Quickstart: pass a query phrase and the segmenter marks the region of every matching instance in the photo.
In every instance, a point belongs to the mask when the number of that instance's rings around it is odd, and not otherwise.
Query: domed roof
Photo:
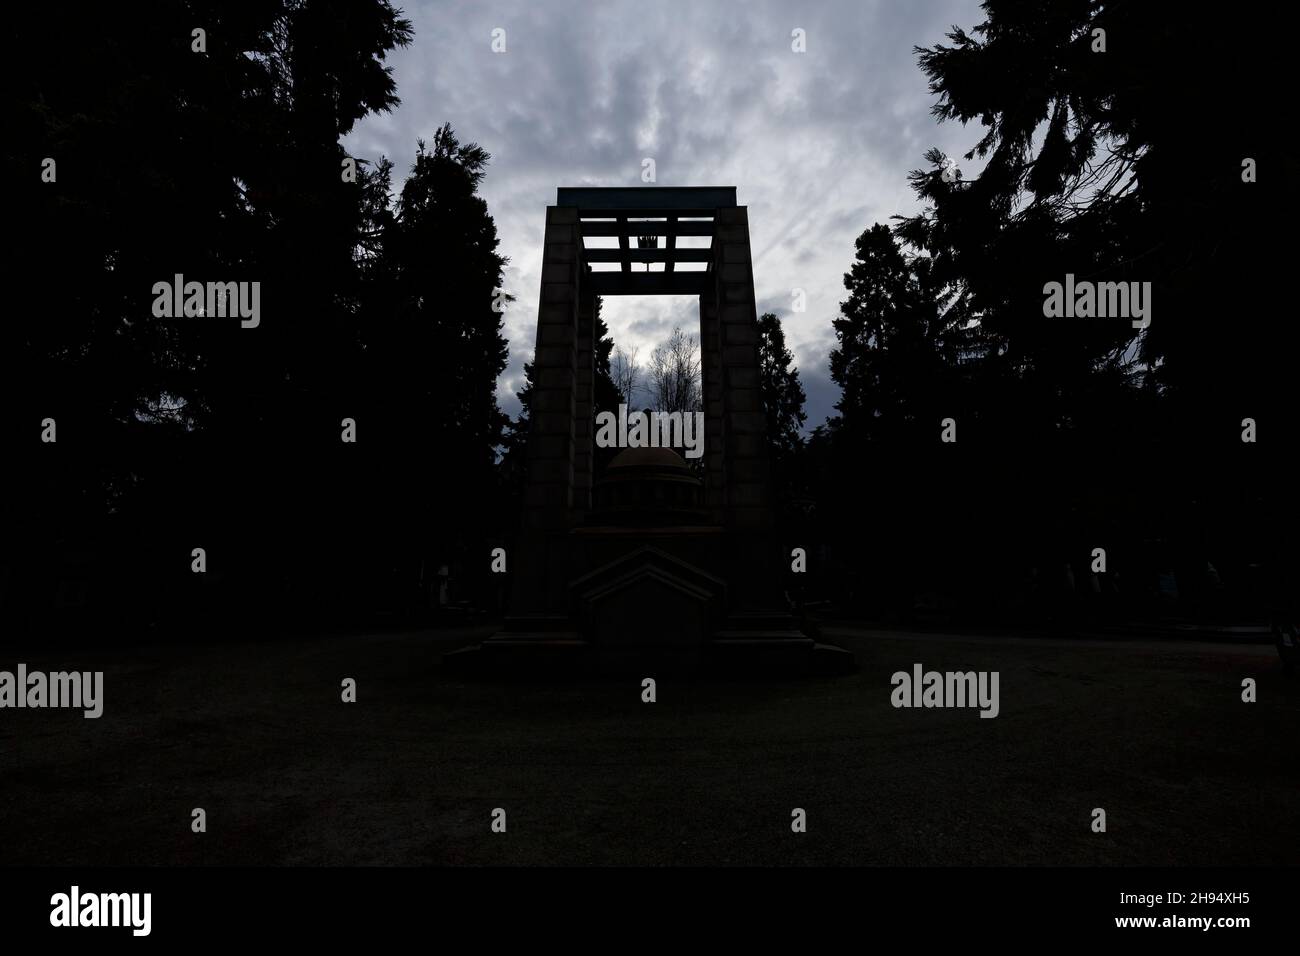
[[[630,447],[621,451],[612,459],[607,467],[610,469],[635,467],[656,469],[663,468],[682,471],[689,471],[684,458],[672,448],[656,447]]]
[[[662,525],[697,524],[703,522],[703,481],[694,474],[685,459],[675,449],[660,447],[633,447],[622,450],[611,460],[594,484],[592,522],[609,524]]]

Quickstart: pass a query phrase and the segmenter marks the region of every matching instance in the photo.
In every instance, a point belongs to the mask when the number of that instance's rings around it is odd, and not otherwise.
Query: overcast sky
[[[905,178],[932,145],[956,157],[971,147],[980,131],[934,122],[926,79],[917,67],[913,46],[939,43],[952,24],[968,28],[983,20],[976,0],[744,0],[505,0],[398,0],[416,31],[413,44],[390,58],[402,103],[392,114],[367,117],[344,142],[352,156],[394,159],[396,188],[413,161],[417,137],[427,139],[447,120],[462,142],[478,142],[493,155],[482,189],[509,262],[504,287],[517,298],[504,315],[511,360],[498,385],[501,405],[514,416],[523,367],[534,349],[545,211],[560,185],[641,186],[642,160],[654,158],[658,185],[734,185],[749,213],[758,309],[779,314],[808,396],[809,429],[831,413],[839,391],[829,380],[827,361],[855,238],[874,222],[918,210]],[[641,360],[678,325],[698,333],[697,299],[608,297],[604,313],[617,344],[639,348]],[[806,290],[807,311],[792,313],[794,288]],[[505,53],[492,52],[493,30],[504,29]],[[792,51],[794,29],[806,34],[806,53]]]

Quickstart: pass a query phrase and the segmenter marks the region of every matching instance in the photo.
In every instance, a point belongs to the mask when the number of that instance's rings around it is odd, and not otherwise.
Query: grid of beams
[[[713,287],[713,275],[711,271],[677,272],[611,272],[589,272],[584,280],[587,286],[597,295],[700,295]]]
[[[597,288],[597,294],[694,294],[707,287],[716,259],[713,219],[681,221],[672,215],[656,220],[639,220],[620,212],[614,218],[601,220],[579,219],[577,224],[583,271]],[[680,247],[676,241],[679,236],[709,238],[708,246]],[[586,240],[593,237],[618,238],[617,248],[588,246]],[[655,247],[641,248],[631,240],[653,236]],[[617,264],[617,271],[592,271],[591,264]],[[663,263],[663,270],[650,271],[650,263]],[[696,268],[678,269],[678,264],[694,263]],[[633,263],[646,264],[645,270],[632,270]]]
[[[715,218],[720,210],[736,208],[735,187],[688,187],[590,188],[559,188],[556,206],[570,209],[576,217],[579,232],[580,268],[596,295],[698,294],[712,287],[716,259]],[[679,237],[709,238],[709,245],[684,247],[677,242]],[[617,248],[587,246],[586,239],[617,239]],[[656,246],[644,250],[631,240],[653,236]],[[617,265],[617,271],[593,271],[591,264]],[[650,271],[650,263],[663,264],[663,270]],[[633,263],[645,263],[646,270],[633,270]],[[684,263],[696,264],[696,268],[677,268]]]
[[[714,233],[714,223],[711,218],[707,221],[690,220],[684,221],[671,219],[645,222],[607,221],[595,219],[586,219],[581,222],[582,235],[588,237],[631,236],[653,232],[661,236],[705,236],[712,237]]]
[[[636,262],[662,262],[670,264],[677,262],[712,262],[714,255],[712,248],[664,249],[622,249],[586,248],[584,251],[587,263]],[[654,230],[647,230],[641,235],[650,235]]]

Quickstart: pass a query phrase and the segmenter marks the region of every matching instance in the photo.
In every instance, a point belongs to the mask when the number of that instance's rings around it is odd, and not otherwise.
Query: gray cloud
[[[839,397],[825,366],[855,237],[874,222],[918,208],[904,178],[931,145],[955,155],[970,147],[975,131],[936,124],[928,111],[933,103],[911,47],[939,42],[951,24],[970,26],[983,20],[976,0],[925,0],[915,3],[838,0],[806,4],[777,0],[737,3],[726,0],[612,0],[608,2],[417,0],[405,8],[415,27],[415,42],[391,58],[402,104],[395,112],[363,120],[344,144],[354,156],[388,155],[404,173],[414,156],[415,141],[448,120],[462,140],[478,142],[494,156],[482,191],[496,220],[503,254],[511,259],[504,286],[517,298],[505,315],[511,362],[499,382],[502,407],[515,414],[523,363],[533,354],[544,212],[559,185],[639,185],[643,157],[655,158],[658,185],[734,185],[749,211],[759,309],[780,315],[809,397],[809,427],[821,423]],[[679,323],[688,329],[698,315],[688,300],[606,299],[605,315],[618,344],[639,348],[642,358]],[[806,290],[807,311],[791,314],[791,289]],[[806,30],[807,53],[791,52],[791,30]],[[506,53],[491,52],[492,29],[506,29]]]

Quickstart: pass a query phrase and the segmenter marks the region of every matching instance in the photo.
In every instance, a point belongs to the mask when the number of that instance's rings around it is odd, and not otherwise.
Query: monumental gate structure
[[[734,660],[804,668],[816,661],[852,659],[844,652],[817,644],[799,629],[785,601],[781,575],[791,558],[776,551],[764,412],[759,387],[757,322],[747,209],[737,205],[735,187],[636,187],[632,188],[561,188],[547,213],[527,452],[526,507],[519,541],[511,552],[509,613],[505,629],[472,651],[479,659],[550,660],[574,656],[616,665],[629,659],[692,666]],[[698,295],[704,424],[703,454],[693,471],[675,451],[659,448],[628,449],[602,465],[595,440],[595,310],[598,295]]]

